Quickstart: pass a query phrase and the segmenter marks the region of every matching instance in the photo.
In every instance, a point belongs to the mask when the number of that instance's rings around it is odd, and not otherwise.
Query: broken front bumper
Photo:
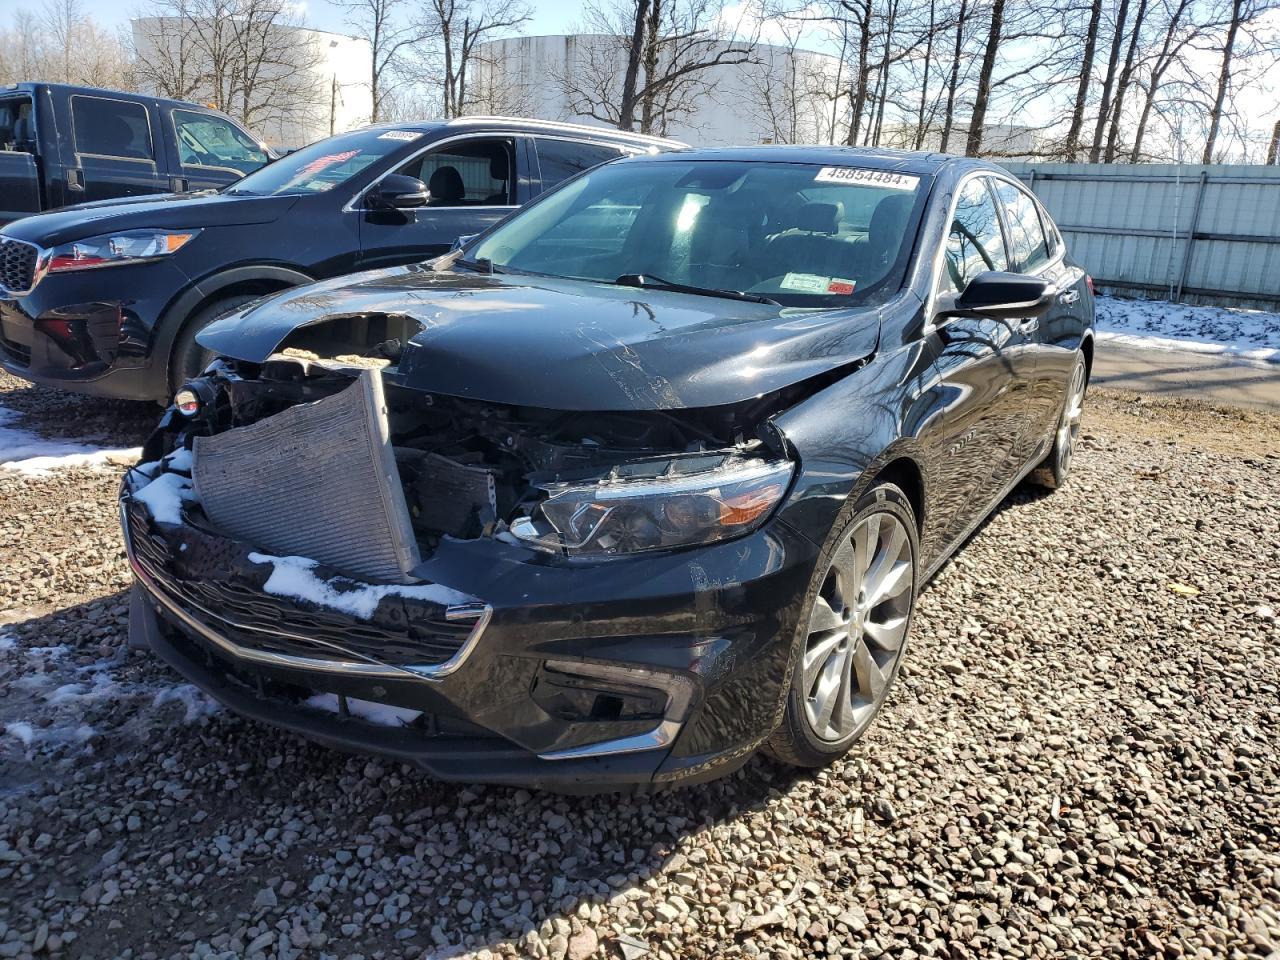
[[[564,562],[500,540],[446,541],[413,572],[420,582],[442,585],[473,599],[451,605],[383,600],[368,619],[267,593],[251,546],[224,537],[191,515],[178,524],[155,522],[125,483],[120,512],[136,584],[130,631],[192,682],[236,711],[342,749],[382,754],[418,764],[441,779],[530,785],[566,791],[607,789],[723,775],[743,761],[777,725],[795,622],[818,548],[776,520],[749,537],[700,549],[592,563]],[[310,705],[318,693],[418,712],[414,720],[386,726],[351,713],[329,713]]]

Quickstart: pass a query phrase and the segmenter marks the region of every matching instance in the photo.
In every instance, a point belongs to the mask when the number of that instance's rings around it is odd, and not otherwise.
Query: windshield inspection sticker
[[[888,170],[882,170],[848,167],[824,167],[814,176],[814,182],[875,186],[888,189],[907,191],[915,190],[920,177]]]
[[[378,140],[387,140],[410,141],[418,139],[423,134],[419,132],[399,130],[391,130],[383,133],[378,136]]]
[[[832,278],[802,273],[789,272],[784,277],[780,285],[782,289],[814,294],[825,294]]]
[[[826,292],[830,294],[847,295],[851,295],[854,291],[856,285],[856,281],[848,279],[832,277],[827,285]]]

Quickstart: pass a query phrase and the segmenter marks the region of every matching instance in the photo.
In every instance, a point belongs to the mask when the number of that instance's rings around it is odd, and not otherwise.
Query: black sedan
[[[434,264],[376,271],[293,290],[215,324],[200,341],[221,359],[182,389],[122,490],[121,509],[136,578],[131,633],[200,687],[242,713],[336,746],[397,756],[446,779],[531,784],[563,790],[638,788],[726,774],[761,747],[792,764],[817,767],[845,754],[881,710],[906,648],[918,589],[1023,477],[1052,488],[1067,479],[1094,349],[1092,287],[1038,201],[1003,170],[978,160],[848,149],[760,147],[631,158],[583,174]]]
[[[672,141],[580,125],[500,118],[464,118],[446,122],[415,122],[357,130],[314,143],[252,173],[225,190],[161,196],[143,196],[86,204],[12,222],[0,232],[0,367],[24,379],[93,395],[167,402],[178,384],[201,371],[208,360],[195,336],[214,319],[273,292],[360,269],[418,262],[448,251],[458,237],[478,233],[546,189],[587,168],[622,156],[679,147]]]

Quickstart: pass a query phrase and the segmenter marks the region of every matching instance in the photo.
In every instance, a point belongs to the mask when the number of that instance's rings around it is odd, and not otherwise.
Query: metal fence
[[[1116,294],[1188,302],[1275,309],[1280,306],[1280,167],[1221,165],[1196,166],[1162,165],[1048,164],[1012,161],[1004,165],[1039,196],[1067,238],[1072,255],[1087,268],[1100,288]]]

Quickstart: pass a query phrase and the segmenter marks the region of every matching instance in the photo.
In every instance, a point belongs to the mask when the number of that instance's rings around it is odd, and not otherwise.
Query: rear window
[[[124,159],[154,161],[154,149],[147,109],[141,104],[106,98],[77,95],[71,98],[73,128],[77,153]]]
[[[995,180],[995,189],[1004,211],[1005,221],[1009,232],[1008,236],[1010,257],[1021,271],[1032,271],[1046,264],[1050,258],[1050,246],[1047,242],[1036,204],[1025,192],[1007,181]]]

